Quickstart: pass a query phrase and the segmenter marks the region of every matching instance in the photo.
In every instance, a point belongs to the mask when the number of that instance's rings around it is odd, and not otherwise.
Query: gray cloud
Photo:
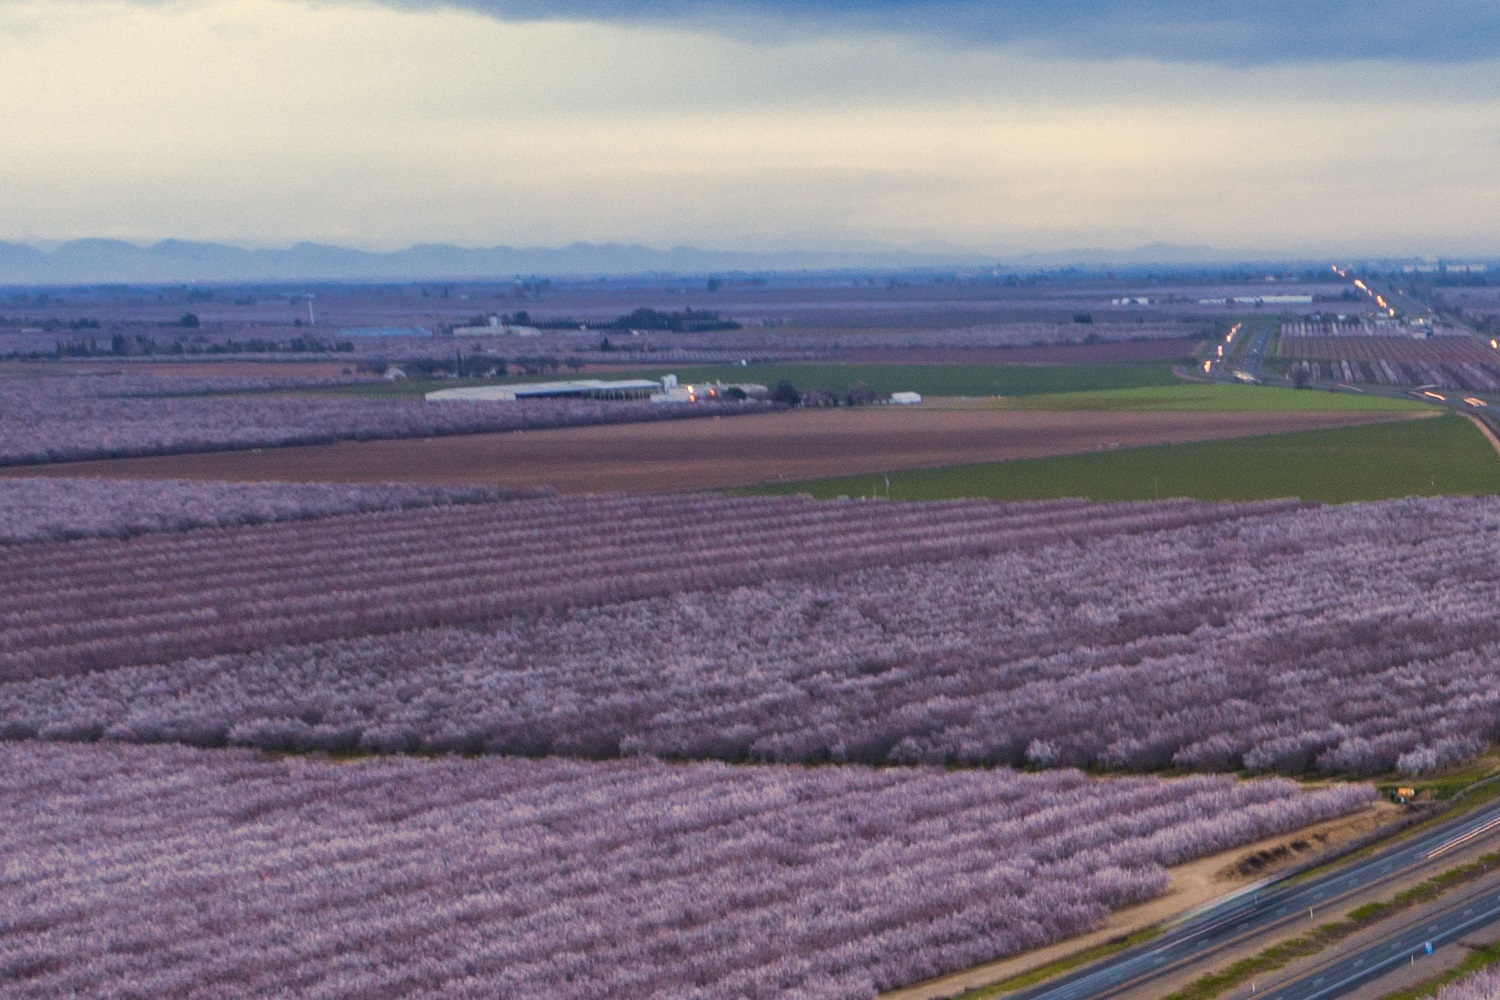
[[[1390,60],[1439,63],[1484,60],[1500,55],[1500,7],[1489,0],[1435,0],[1425,4],[1402,0],[1334,0],[1315,4],[1300,0],[1256,0],[1252,3],[1203,3],[1186,0],[800,0],[613,0],[604,4],[587,0],[384,0],[404,8],[462,7],[505,19],[528,20],[556,18],[623,23],[675,23],[736,33],[875,31],[935,36],[972,45],[1018,46],[1040,54],[1076,58],[1142,58],[1176,62],[1203,61],[1239,65],[1367,60]]]

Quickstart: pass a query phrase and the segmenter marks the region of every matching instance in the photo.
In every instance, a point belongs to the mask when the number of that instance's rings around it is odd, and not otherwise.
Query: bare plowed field
[[[1372,423],[1404,418],[1392,413],[964,411],[874,408],[853,410],[807,410],[758,416],[419,439],[337,443],[332,445],[81,462],[8,470],[2,474],[166,478],[233,481],[478,483],[510,486],[548,484],[563,492],[672,492],[1004,460]]]

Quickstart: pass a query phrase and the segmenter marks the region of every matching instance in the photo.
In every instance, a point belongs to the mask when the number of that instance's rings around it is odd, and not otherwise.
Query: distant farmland
[[[1395,412],[1185,412],[949,411],[916,408],[868,407],[738,416],[730,420],[678,420],[658,423],[394,441],[355,442],[332,445],[72,463],[21,470],[25,474],[257,481],[466,483],[512,487],[549,485],[565,492],[670,492],[807,480],[820,477],[1025,458],[1401,420],[1410,414]]]
[[[1018,398],[992,401],[989,405],[1013,409],[1087,410],[1305,412],[1378,411],[1433,414],[1441,411],[1433,405],[1415,400],[1341,392],[1312,391],[1249,385],[1176,382],[1172,385],[1031,395]]]
[[[426,404],[420,400],[377,400],[301,394],[226,394],[245,383],[231,379],[190,380],[186,389],[178,379],[55,378],[0,380],[0,465],[23,465],[118,457],[270,448],[354,440],[430,437],[628,422],[649,422],[733,415],[764,410],[766,403],[703,402],[694,406],[657,406],[644,401],[602,401],[579,399],[542,399],[524,403],[472,402],[461,405]]]
[[[608,375],[612,378],[658,378],[667,373],[675,373],[683,383],[717,381],[728,383],[751,382],[773,386],[784,379],[803,391],[818,388],[840,393],[855,385],[864,385],[882,397],[898,391],[914,391],[927,395],[958,396],[1024,396],[1047,393],[1136,388],[1179,384],[1169,365],[1160,363],[1130,364],[1036,364],[942,363],[942,350],[928,355],[929,364],[840,362],[764,363],[745,366],[665,363],[658,368],[621,368]],[[359,396],[388,397],[414,396],[452,385],[485,384],[485,379],[435,382],[412,380],[347,387],[317,392]],[[514,378],[506,382],[526,382],[564,377],[555,374]],[[1177,342],[1185,355],[1191,345]]]
[[[1039,499],[1082,496],[1098,500],[1138,500],[1182,496],[1211,500],[1246,500],[1289,496],[1334,503],[1442,493],[1483,493],[1500,491],[1500,459],[1473,425],[1453,414],[1420,420],[1035,459],[906,471],[888,477],[891,498],[914,500],[984,497],[994,499]],[[865,475],[761,486],[747,493],[807,493],[818,497],[886,495],[886,478]]]
[[[1299,361],[1317,378],[1399,386],[1430,385],[1459,390],[1486,392],[1500,391],[1500,353],[1465,335],[1422,340],[1405,337],[1371,336],[1281,336],[1278,352],[1281,356]]]

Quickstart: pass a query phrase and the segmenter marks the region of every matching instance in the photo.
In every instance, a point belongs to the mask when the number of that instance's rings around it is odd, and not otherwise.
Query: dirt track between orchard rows
[[[886,407],[863,409],[806,410],[748,416],[419,439],[378,441],[14,467],[0,474],[194,479],[198,480],[466,483],[514,486],[548,484],[565,493],[612,492],[674,492],[1089,452],[1104,449],[1177,443],[1366,424],[1408,418],[1407,414],[1376,412],[1119,412],[926,410]]]

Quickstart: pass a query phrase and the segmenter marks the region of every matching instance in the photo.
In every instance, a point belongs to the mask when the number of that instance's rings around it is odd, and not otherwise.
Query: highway
[[[1327,921],[1343,915],[1334,905],[1349,895],[1400,878],[1412,870],[1427,865],[1441,871],[1443,857],[1493,837],[1500,840],[1500,802],[1474,813],[1439,825],[1390,848],[1305,882],[1266,889],[1227,901],[1196,916],[1154,940],[1048,982],[1006,996],[1022,1000],[1103,1000],[1146,987],[1153,979],[1228,949],[1250,937],[1284,926]],[[1500,918],[1500,893],[1498,889],[1494,907],[1461,919],[1484,922]],[[1313,994],[1289,993],[1286,997],[1335,996],[1327,992]],[[1332,979],[1318,989],[1333,988]],[[1470,926],[1452,932],[1463,934]]]
[[[1473,814],[1440,825],[1403,843],[1299,885],[1270,886],[1251,894],[1233,898],[1196,916],[1147,943],[1049,981],[1005,996],[1010,1000],[1107,1000],[1137,991],[1147,995],[1154,981],[1205,961],[1267,931],[1335,920],[1344,914],[1340,902],[1355,894],[1398,880],[1426,865],[1429,875],[1444,869],[1443,856],[1491,839],[1500,841],[1500,802]],[[1436,949],[1480,927],[1500,920],[1500,888],[1444,907],[1441,900],[1415,918],[1400,921],[1402,929],[1365,948],[1264,995],[1269,1000],[1321,1000],[1341,996],[1400,965],[1425,956],[1429,942]],[[1201,367],[1211,381],[1237,381],[1236,370],[1258,377],[1269,339],[1269,326],[1246,331],[1238,324],[1225,339],[1227,349]],[[1460,392],[1442,392],[1427,400],[1476,416],[1496,430],[1500,427],[1487,402]],[[1414,393],[1406,387],[1365,386],[1368,394],[1410,399]],[[1330,382],[1318,388],[1342,388]]]
[[[1308,973],[1295,982],[1264,994],[1265,1000],[1322,1000],[1340,996],[1404,964],[1423,961],[1428,953],[1428,945],[1436,949],[1457,940],[1469,932],[1500,919],[1500,887],[1481,895],[1461,901],[1426,915],[1421,925],[1390,936],[1336,962]]]

